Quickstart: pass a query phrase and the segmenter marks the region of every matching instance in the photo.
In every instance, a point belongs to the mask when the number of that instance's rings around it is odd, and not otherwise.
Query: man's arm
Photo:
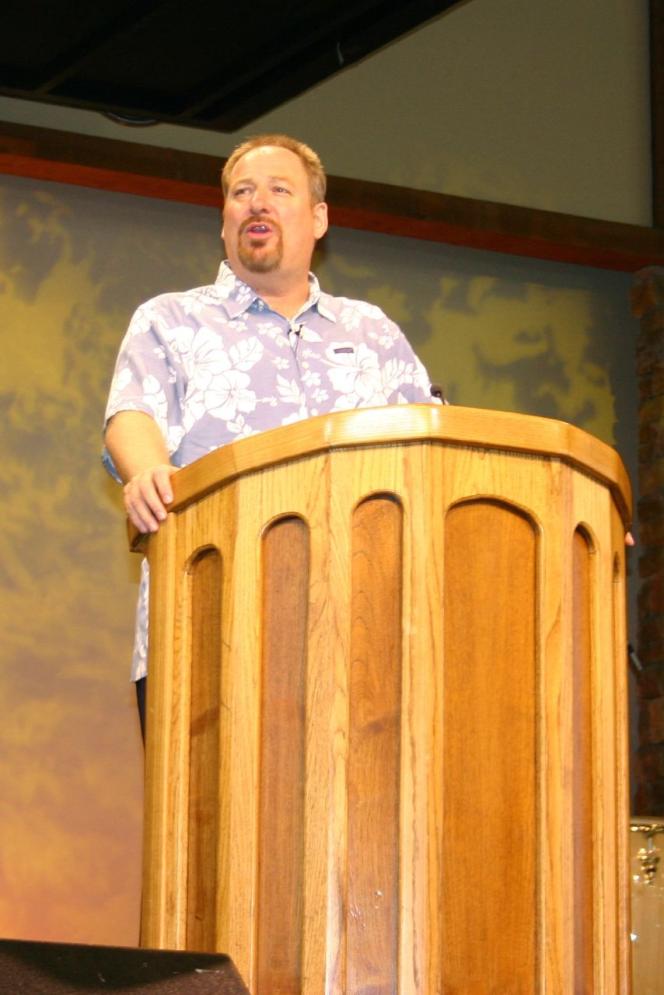
[[[120,411],[109,420],[105,433],[105,443],[117,470],[124,483],[124,506],[130,521],[143,533],[156,532],[167,514],[166,506],[172,501],[171,476],[178,469],[171,464],[163,435],[154,419],[146,413],[134,411]]]

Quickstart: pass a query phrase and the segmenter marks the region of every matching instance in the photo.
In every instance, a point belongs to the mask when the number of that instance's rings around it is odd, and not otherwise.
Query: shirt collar
[[[252,288],[234,274],[228,262],[224,260],[220,266],[215,283],[215,289],[218,295],[223,301],[230,318],[234,318],[248,310],[257,302],[262,301],[260,295]],[[296,317],[299,317],[311,308],[315,308],[321,316],[335,322],[336,317],[332,310],[322,301],[322,294],[319,283],[315,275],[309,272],[309,297]]]

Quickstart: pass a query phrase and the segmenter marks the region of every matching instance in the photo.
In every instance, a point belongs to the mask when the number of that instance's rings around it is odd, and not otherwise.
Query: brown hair
[[[282,134],[264,134],[249,138],[234,149],[223,168],[221,176],[221,180],[224,197],[228,194],[231,174],[239,159],[253,149],[266,146],[272,146],[286,149],[296,154],[303,164],[308,176],[312,200],[314,204],[324,201],[326,190],[326,175],[319,157],[311,148],[301,141]]]

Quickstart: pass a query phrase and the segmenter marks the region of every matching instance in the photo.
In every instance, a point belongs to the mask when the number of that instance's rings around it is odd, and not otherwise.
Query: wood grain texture
[[[625,528],[630,528],[632,512],[631,486],[624,466],[616,450],[574,426],[554,419],[458,406],[417,404],[363,409],[311,418],[295,425],[274,429],[220,448],[181,470],[173,478],[174,497],[171,509],[176,511],[250,470],[264,469],[297,458],[348,446],[367,446],[379,444],[388,437],[392,442],[443,441],[448,445],[473,446],[481,440],[481,449],[556,457],[570,466],[591,474],[608,487],[624,521]],[[145,539],[135,529],[129,528],[131,548],[140,549]]]
[[[305,728],[308,594],[309,586],[309,548],[307,527],[301,519],[292,517],[271,522],[263,537],[262,592],[263,643],[261,720],[259,864],[258,889],[256,995],[297,995],[301,991],[302,971],[304,847]]]
[[[537,990],[537,896],[536,861],[538,764],[536,719],[537,681],[535,645],[538,592],[536,580],[536,535],[532,524],[515,508],[489,501],[476,501],[456,506],[447,514],[444,581],[445,653],[444,696],[449,702],[443,729],[445,816],[443,902],[445,991],[508,991],[513,995],[528,995]]]
[[[219,816],[220,727],[221,687],[221,603],[223,567],[219,551],[207,548],[200,552],[189,565],[189,588],[191,623],[191,649],[190,744],[187,876],[187,948],[194,950],[214,949],[216,937],[215,915],[218,902],[219,870],[218,864]]]
[[[399,820],[402,644],[402,509],[390,496],[376,495],[366,499],[354,510],[352,528],[351,634],[349,701],[347,921],[345,990],[351,992],[365,989],[383,995],[393,992],[397,973],[399,890]]]
[[[592,682],[592,621],[594,577],[592,567],[592,548],[589,537],[582,529],[577,528],[573,534],[572,610],[573,650],[571,663],[572,671],[572,728],[574,759],[572,769],[573,814],[574,910],[574,959],[575,991],[591,993],[594,989],[594,931],[593,862],[594,843]]]
[[[189,564],[212,545],[221,557],[218,694],[218,810],[217,885],[204,916],[215,922],[214,948],[229,953],[251,991],[305,995],[472,995],[494,990],[527,995],[564,995],[584,988],[596,995],[629,995],[626,835],[627,787],[624,651],[624,524],[630,497],[607,449],[557,423],[457,409],[450,420],[421,406],[340,414],[237,443],[178,473],[179,503],[149,548],[153,576],[150,713],[148,730],[143,941],[153,946],[187,947],[188,902],[187,863],[199,826],[187,817],[201,778],[192,775],[191,709],[198,693],[190,661],[192,623]]]

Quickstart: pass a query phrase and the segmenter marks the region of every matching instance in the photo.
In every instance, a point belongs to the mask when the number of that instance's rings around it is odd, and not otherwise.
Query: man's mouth
[[[243,232],[253,237],[260,237],[268,235],[272,233],[272,226],[266,222],[255,221],[244,225]]]

